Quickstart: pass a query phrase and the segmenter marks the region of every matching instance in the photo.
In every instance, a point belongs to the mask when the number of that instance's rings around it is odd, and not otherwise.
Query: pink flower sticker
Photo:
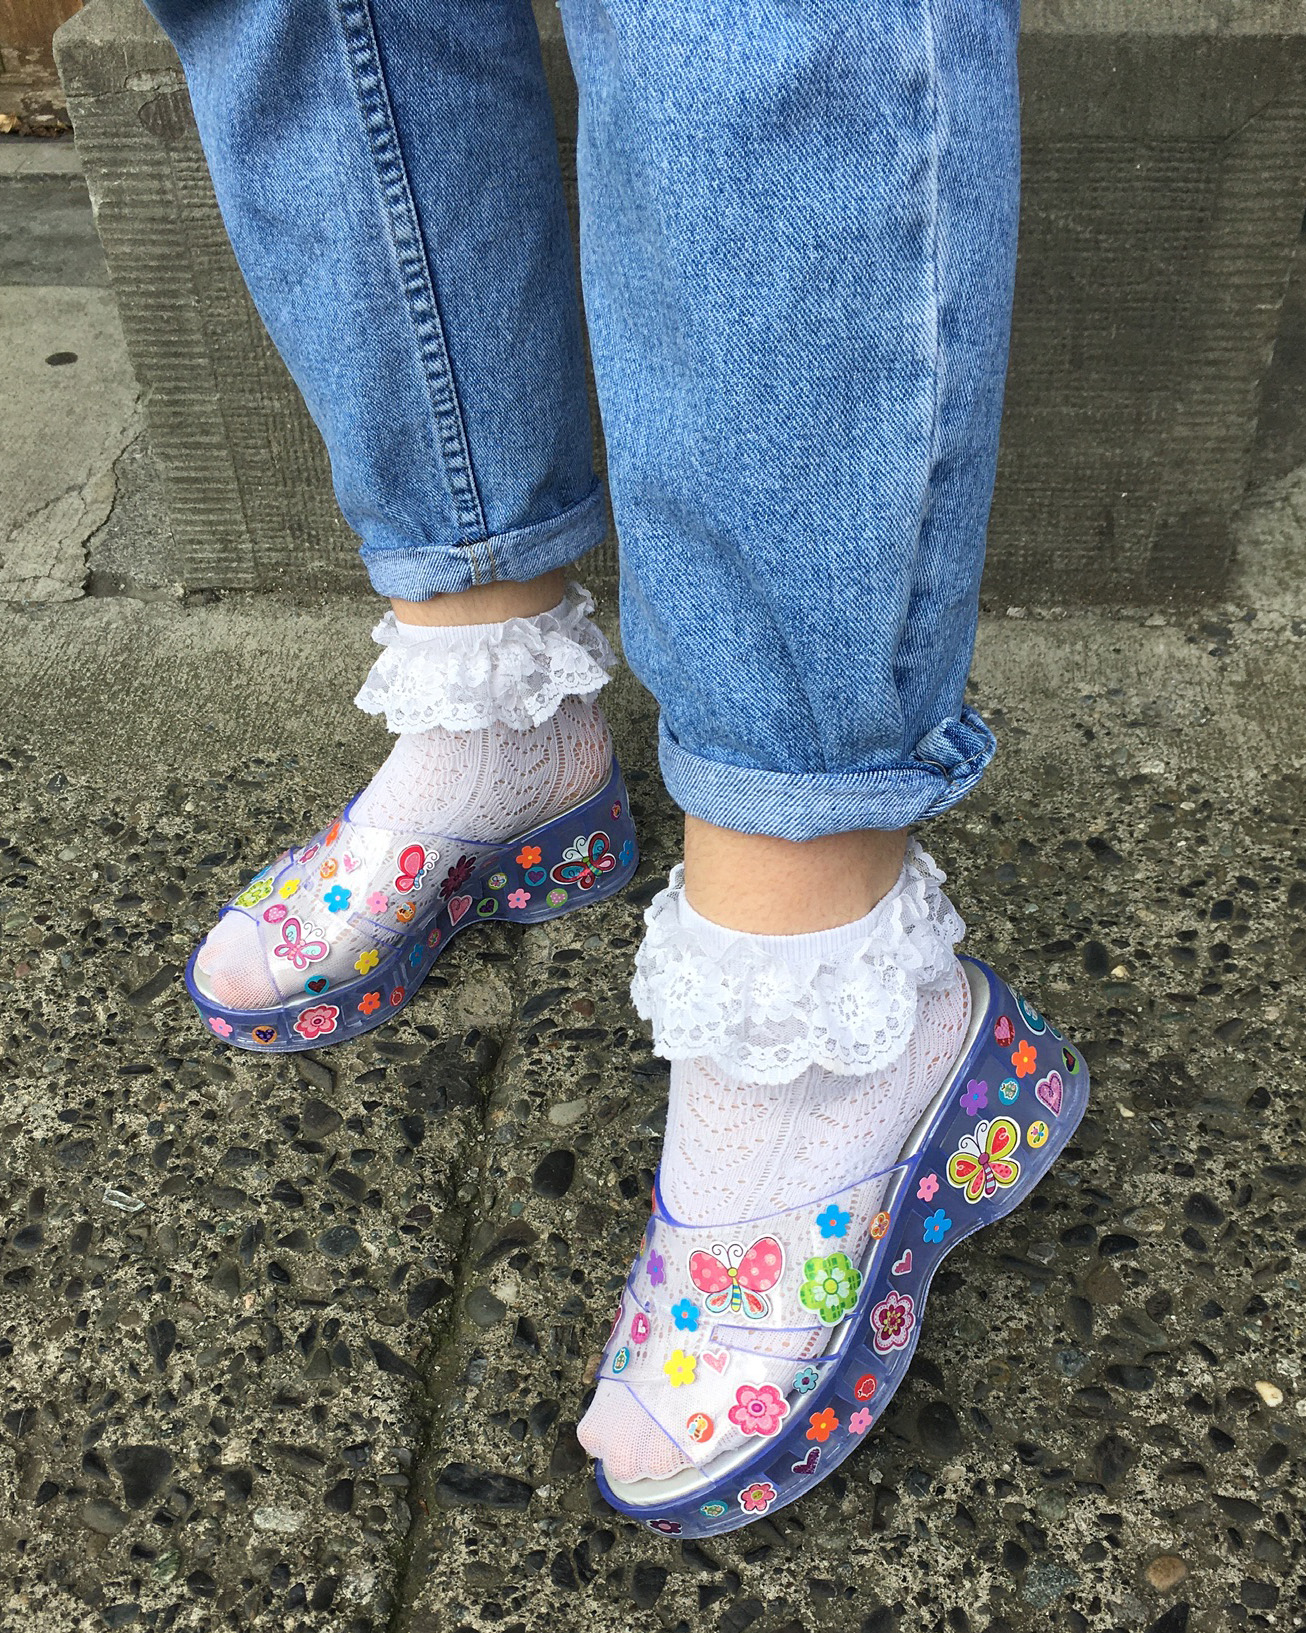
[[[744,1435],[769,1437],[777,1433],[789,1411],[788,1402],[775,1386],[770,1384],[757,1385],[742,1384],[737,1391],[735,1404],[729,1408],[728,1418]]]
[[[774,1486],[770,1482],[758,1480],[738,1492],[738,1501],[742,1512],[753,1514],[764,1514],[774,1502],[777,1494]]]
[[[855,1435],[862,1435],[870,1428],[872,1421],[872,1413],[869,1408],[862,1408],[851,1415],[848,1421],[849,1432]]]
[[[937,1174],[932,1173],[922,1178],[918,1186],[917,1195],[918,1199],[927,1202],[932,1201],[939,1187],[939,1180]]]
[[[517,889],[510,893],[507,899],[509,907],[516,910],[525,909],[531,898],[531,892],[524,889]]]
[[[891,1289],[883,1301],[873,1307],[870,1313],[874,1347],[877,1352],[884,1353],[905,1347],[915,1324],[914,1300],[911,1295]]]
[[[387,911],[389,904],[389,896],[383,891],[377,890],[369,894],[366,899],[366,906],[373,915],[381,915]]]
[[[209,1024],[214,1033],[224,1038],[229,1038],[234,1030],[233,1025],[220,1016],[211,1016],[209,1020]]]
[[[322,1004],[303,1011],[294,1023],[294,1030],[308,1041],[330,1033],[336,1029],[339,1017],[338,1006]]]

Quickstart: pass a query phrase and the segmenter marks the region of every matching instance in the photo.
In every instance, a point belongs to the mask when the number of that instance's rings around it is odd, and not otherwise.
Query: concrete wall
[[[1247,482],[1259,398],[1306,197],[1306,11],[1287,0],[1027,0],[1022,53],[1025,189],[1012,361],[986,590],[995,601],[1075,603],[1217,596],[1230,569],[1230,522]],[[169,481],[183,582],[195,586],[275,587],[291,568],[327,586],[361,581],[350,535],[333,505],[322,447],[245,293],[217,213],[175,54],[137,0],[95,0],[60,30],[56,50],[154,441]],[[561,158],[573,204],[576,101],[555,6],[536,4],[559,121]]]

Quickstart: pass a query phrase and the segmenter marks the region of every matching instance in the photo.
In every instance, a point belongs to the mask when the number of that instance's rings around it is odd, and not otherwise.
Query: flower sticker
[[[1011,1057],[1012,1062],[1018,1078],[1032,1074],[1036,1067],[1037,1059],[1036,1051],[1027,1040],[1022,1040]]]
[[[918,1186],[916,1195],[919,1199],[928,1203],[933,1200],[939,1186],[939,1180],[937,1174],[931,1173],[922,1178]]]
[[[375,890],[366,897],[366,906],[373,915],[383,915],[389,907],[389,898],[386,892],[379,890]]]
[[[986,1081],[973,1079],[968,1082],[967,1088],[960,1098],[960,1104],[969,1116],[976,1117],[979,1111],[987,1107],[988,1099],[988,1086]]]
[[[812,1413],[809,1418],[809,1427],[806,1433],[806,1438],[813,1441],[824,1443],[839,1425],[837,1415],[833,1407],[828,1407],[820,1412]]]
[[[231,1023],[220,1016],[211,1016],[208,1021],[213,1032],[225,1039],[230,1037],[234,1029]]]
[[[799,1291],[799,1299],[804,1307],[814,1312],[823,1324],[834,1325],[855,1307],[862,1279],[861,1274],[845,1253],[837,1252],[828,1256],[814,1256],[806,1261],[803,1268],[804,1279]]]
[[[631,1338],[634,1343],[642,1345],[647,1339],[651,1330],[651,1325],[646,1314],[639,1312],[633,1318],[631,1324]]]
[[[943,1209],[939,1208],[925,1220],[923,1241],[927,1243],[939,1243],[952,1226],[952,1222]]]
[[[235,897],[235,905],[243,907],[253,907],[272,893],[273,886],[270,880],[265,876],[258,876],[240,894]]]
[[[278,895],[284,900],[288,900],[298,892],[302,881],[295,876],[283,882],[278,891]]]
[[[873,1415],[869,1408],[861,1408],[849,1417],[847,1426],[850,1433],[854,1435],[863,1435],[870,1427],[873,1419]]]
[[[517,854],[515,861],[524,868],[536,866],[541,862],[542,854],[540,847],[527,845]]]
[[[333,844],[340,834],[342,826],[341,820],[337,819],[326,832],[323,842],[327,845]]]
[[[671,1314],[676,1327],[681,1330],[692,1332],[698,1330],[700,1313],[698,1306],[686,1298],[683,1298],[671,1308]]]
[[[446,900],[458,890],[472,873],[475,865],[474,858],[468,855],[464,855],[448,869],[445,877],[439,887],[439,893]]]
[[[366,994],[360,1002],[357,1007],[360,1012],[366,1015],[372,1014],[380,1005],[380,992],[374,991]]]
[[[793,1379],[791,1387],[795,1393],[802,1394],[809,1393],[815,1389],[820,1381],[820,1372],[816,1367],[807,1366],[800,1369]]]
[[[524,909],[531,899],[532,892],[519,888],[508,894],[507,901],[509,907],[516,910]]]
[[[665,1263],[661,1255],[656,1252],[649,1252],[646,1263],[646,1267],[649,1281],[652,1286],[661,1286],[665,1279]]]
[[[851,1214],[833,1203],[817,1216],[816,1223],[823,1237],[827,1238],[844,1237],[847,1233],[851,1218]]]
[[[738,1494],[739,1506],[743,1512],[751,1514],[764,1514],[774,1502],[777,1494],[775,1488],[770,1482],[759,1480],[742,1489]]]
[[[306,1040],[312,1040],[330,1033],[336,1030],[339,1017],[339,1010],[337,1006],[324,1004],[312,1007],[302,1012],[294,1023],[294,1029]]]
[[[343,886],[335,885],[323,897],[324,904],[331,913],[340,913],[349,908],[352,892]]]
[[[368,974],[379,963],[379,952],[375,949],[369,949],[362,952],[354,964],[354,968],[362,975]]]
[[[696,1357],[677,1348],[664,1364],[662,1369],[673,1387],[679,1387],[694,1383],[696,1367]]]
[[[679,1535],[682,1530],[682,1523],[666,1518],[661,1518],[647,1522],[650,1529],[669,1536]]]
[[[621,867],[628,866],[634,855],[635,846],[632,840],[627,838],[621,846],[618,854]]]
[[[788,1403],[775,1386],[770,1384],[743,1384],[737,1389],[735,1403],[729,1408],[728,1419],[746,1436],[770,1437],[777,1433],[789,1411]]]
[[[883,1301],[873,1307],[870,1313],[874,1349],[881,1354],[903,1348],[907,1343],[916,1319],[912,1295],[891,1289]]]

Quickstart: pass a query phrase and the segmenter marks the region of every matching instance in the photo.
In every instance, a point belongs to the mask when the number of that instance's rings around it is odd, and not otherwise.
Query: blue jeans
[[[973,643],[1006,358],[1018,202],[1017,0],[561,0],[579,90],[583,281],[620,545],[624,653],[661,706],[660,761],[669,792],[686,811],[727,828],[797,839],[853,829],[899,827],[945,810],[974,786],[994,750],[992,734],[962,699]],[[529,0],[150,0],[180,52],[226,225],[257,304],[326,438],[339,500],[378,592],[414,600],[498,579],[526,579],[571,562],[604,534],[604,501],[592,469],[581,326],[552,119]]]

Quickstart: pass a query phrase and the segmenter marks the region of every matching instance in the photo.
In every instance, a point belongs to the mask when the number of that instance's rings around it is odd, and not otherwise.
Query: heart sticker
[[[729,1350],[723,1349],[719,1350],[704,1350],[701,1357],[704,1363],[719,1375],[724,1373],[729,1361]]]
[[[912,1250],[908,1247],[897,1262],[892,1265],[891,1270],[894,1275],[905,1275],[910,1274],[912,1267]]]
[[[255,1041],[261,1044],[269,1044],[275,1041],[277,1034],[276,1028],[272,1026],[260,1025],[252,1028],[251,1034]]]
[[[1013,1023],[1010,1017],[1004,1015],[999,1018],[994,1027],[994,1038],[999,1047],[1008,1048],[1014,1040],[1015,1032]]]
[[[791,1472],[800,1475],[810,1475],[814,1474],[821,1458],[821,1449],[814,1445],[807,1453],[804,1459],[791,1465]]]
[[[1059,1072],[1054,1070],[1038,1081],[1035,1087],[1035,1097],[1055,1116],[1060,1115],[1063,1099],[1063,1081]]]
[[[305,983],[306,990],[313,994],[318,995],[328,990],[330,985],[329,979],[324,976],[318,976],[310,979]]]
[[[472,898],[468,895],[461,895],[451,899],[448,904],[450,923],[456,925],[466,913],[472,905]]]
[[[1073,1075],[1078,1072],[1078,1062],[1077,1058],[1071,1050],[1063,1047],[1062,1053],[1064,1063],[1069,1074]]]

